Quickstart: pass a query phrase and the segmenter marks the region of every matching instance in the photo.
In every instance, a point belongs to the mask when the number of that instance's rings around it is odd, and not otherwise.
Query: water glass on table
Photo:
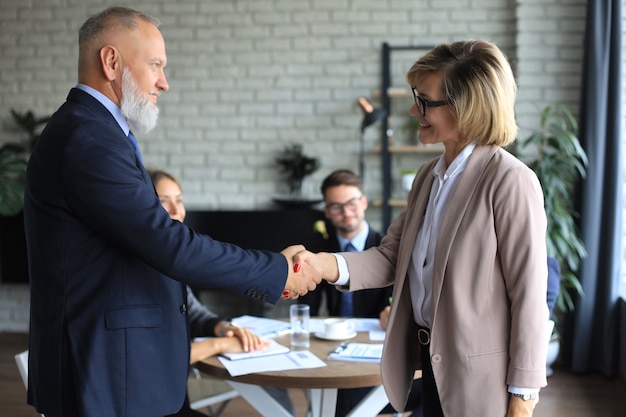
[[[291,304],[290,309],[291,337],[291,344],[292,348],[309,348],[310,344],[309,321],[310,323],[310,306],[306,304]]]

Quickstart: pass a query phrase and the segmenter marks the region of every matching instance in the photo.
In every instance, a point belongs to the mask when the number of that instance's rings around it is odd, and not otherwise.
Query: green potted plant
[[[0,216],[13,216],[18,214],[23,209],[24,187],[24,178],[26,170],[26,161],[20,154],[15,152],[7,146],[0,147]]]
[[[419,121],[416,117],[410,116],[406,120],[401,127],[401,131],[406,135],[407,141],[410,144],[416,143],[417,144],[419,143],[418,134],[420,125]]]
[[[527,139],[519,144],[519,148],[525,156],[521,157],[536,174],[542,184],[547,220],[547,253],[559,262],[561,269],[560,289],[554,309],[553,320],[558,323],[558,317],[574,309],[573,295],[583,295],[582,286],[576,274],[581,261],[586,255],[586,250],[575,222],[577,215],[573,206],[573,194],[578,181],[585,177],[588,161],[587,156],[578,139],[578,125],[573,115],[564,105],[545,106],[541,114],[540,127],[529,135]]]
[[[299,144],[293,144],[293,145],[285,147],[280,156],[275,159],[279,165],[281,172],[285,175],[290,194],[295,200],[303,199],[303,194],[302,189],[305,178],[318,170],[320,166],[320,162],[318,158],[308,157],[303,152],[303,146]]]
[[[23,220],[22,214],[27,161],[34,145],[39,136],[38,131],[41,125],[48,122],[50,116],[42,117],[36,117],[32,111],[21,113],[11,110],[11,115],[15,123],[24,133],[20,139],[4,143],[0,148],[0,274],[3,282],[28,282],[28,275],[26,259],[26,247]]]
[[[50,116],[40,117],[36,117],[32,111],[27,111],[23,113],[19,113],[12,109],[11,114],[14,121],[17,125],[26,135],[25,139],[6,143],[0,147],[0,216],[14,216],[21,212],[23,205],[24,183],[24,178],[26,170],[26,162],[39,136],[37,131],[39,127],[49,121]]]
[[[573,115],[565,106],[557,104],[553,106],[549,105],[541,111],[540,126],[517,146],[521,152],[521,157],[536,174],[542,186],[547,220],[547,231],[546,240],[548,256],[554,257],[559,263],[561,270],[560,286],[553,314],[551,318],[556,324],[551,337],[548,352],[547,371],[551,375],[551,366],[558,356],[559,344],[558,318],[574,309],[573,296],[583,295],[583,289],[576,274],[581,261],[586,255],[586,250],[575,222],[577,215],[573,206],[573,195],[578,181],[585,177],[588,161],[587,156],[578,139],[578,125]]]

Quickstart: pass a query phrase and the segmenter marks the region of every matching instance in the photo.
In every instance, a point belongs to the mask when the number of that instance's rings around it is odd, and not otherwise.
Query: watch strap
[[[538,393],[527,393],[525,394],[511,393],[511,395],[522,399],[522,400],[527,401],[531,400],[536,401],[538,397]]]

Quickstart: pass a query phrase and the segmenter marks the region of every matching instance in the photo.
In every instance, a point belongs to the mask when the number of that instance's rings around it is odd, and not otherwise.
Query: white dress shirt
[[[433,170],[434,181],[431,190],[425,215],[418,231],[408,271],[409,283],[415,321],[421,326],[431,329],[432,319],[432,278],[434,254],[442,218],[445,212],[448,201],[460,177],[475,146],[474,144],[468,144],[446,169],[445,155],[442,155]]]

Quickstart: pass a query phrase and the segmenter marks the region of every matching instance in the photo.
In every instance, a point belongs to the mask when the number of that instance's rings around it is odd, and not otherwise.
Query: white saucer
[[[320,339],[331,340],[343,340],[352,338],[356,336],[358,332],[354,332],[345,336],[337,337],[333,337],[329,336],[322,332],[317,332],[313,334]]]

